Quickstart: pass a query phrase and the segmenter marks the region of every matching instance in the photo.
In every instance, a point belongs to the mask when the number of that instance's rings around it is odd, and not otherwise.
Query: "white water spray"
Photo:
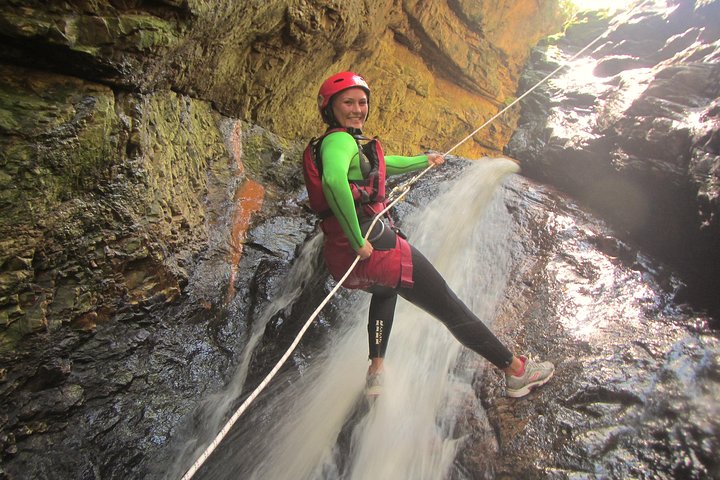
[[[458,362],[463,352],[472,356],[448,332],[442,324],[403,300],[399,300],[386,362],[387,383],[384,393],[369,410],[358,407],[364,402],[362,391],[367,364],[367,345],[366,318],[369,295],[361,295],[362,299],[344,315],[342,324],[322,354],[313,360],[300,378],[290,378],[291,374],[277,377],[270,391],[264,394],[264,404],[249,414],[224,442],[218,455],[206,465],[199,478],[208,479],[245,478],[259,480],[335,479],[370,480],[382,478],[442,479],[446,477],[463,440],[454,436],[454,424],[463,403],[452,396],[468,394],[474,372]],[[418,215],[406,221],[405,225],[413,244],[429,258],[456,292],[481,319],[490,321],[505,286],[510,263],[510,249],[507,245],[512,222],[496,189],[506,174],[517,171],[517,166],[508,159],[479,161],[465,170],[460,180],[446,186],[446,190]]]
[[[315,271],[314,262],[322,246],[323,234],[317,234],[306,243],[301,250],[277,296],[264,308],[261,315],[253,321],[250,334],[233,378],[223,391],[210,396],[204,401],[197,414],[199,418],[197,422],[201,427],[196,438],[187,442],[180,450],[177,458],[195,458],[205,449],[205,445],[220,428],[242,393],[254,352],[261,340],[268,323],[277,313],[290,306],[299,298],[306,283]],[[173,480],[180,477],[185,466],[178,461],[164,477]]]
[[[386,360],[388,381],[384,394],[354,433],[353,465],[348,478],[355,480],[386,478],[405,478],[434,480],[446,478],[462,440],[454,438],[453,427],[461,402],[454,402],[451,397],[468,391],[473,372],[463,371],[458,362],[462,347],[449,333],[442,324],[406,302],[399,301],[395,324]],[[491,320],[506,283],[510,263],[507,242],[510,226],[510,219],[500,198],[495,196],[498,184],[506,174],[517,171],[517,166],[508,160],[481,161],[467,170],[461,179],[410,221],[413,244],[426,255],[458,295],[484,321]]]

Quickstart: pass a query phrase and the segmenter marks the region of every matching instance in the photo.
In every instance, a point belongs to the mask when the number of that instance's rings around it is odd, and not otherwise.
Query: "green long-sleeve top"
[[[333,213],[338,220],[343,231],[354,249],[361,247],[365,242],[362,236],[351,190],[348,180],[363,180],[358,153],[358,147],[355,139],[348,132],[334,132],[323,139],[320,149],[322,168],[322,186],[324,194]],[[427,155],[408,157],[404,156],[386,155],[385,159],[387,176],[405,173],[429,166]]]

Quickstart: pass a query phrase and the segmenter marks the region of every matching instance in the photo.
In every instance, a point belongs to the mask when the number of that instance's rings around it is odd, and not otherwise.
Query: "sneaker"
[[[382,392],[383,388],[383,373],[374,373],[368,375],[366,381],[366,388],[365,392],[367,396],[371,397],[375,397],[379,396]]]
[[[517,398],[522,397],[530,393],[533,389],[543,385],[553,376],[554,370],[554,365],[550,362],[536,362],[524,356],[518,357],[523,361],[525,369],[523,375],[517,376],[505,373],[507,396]]]

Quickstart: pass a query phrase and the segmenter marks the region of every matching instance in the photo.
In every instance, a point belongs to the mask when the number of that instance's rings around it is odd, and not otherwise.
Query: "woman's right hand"
[[[373,251],[373,247],[369,240],[365,240],[365,242],[362,246],[357,249],[356,248],[356,253],[359,255],[361,260],[364,260],[370,257]]]
[[[431,166],[435,167],[440,165],[444,163],[445,159],[443,155],[439,154],[434,154],[434,153],[428,155],[428,164]]]

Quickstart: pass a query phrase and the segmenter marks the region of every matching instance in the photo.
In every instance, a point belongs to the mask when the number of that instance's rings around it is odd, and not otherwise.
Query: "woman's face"
[[[355,128],[362,129],[368,114],[369,107],[366,92],[360,88],[351,88],[338,93],[333,100],[332,109],[335,118],[339,125],[346,128]]]

